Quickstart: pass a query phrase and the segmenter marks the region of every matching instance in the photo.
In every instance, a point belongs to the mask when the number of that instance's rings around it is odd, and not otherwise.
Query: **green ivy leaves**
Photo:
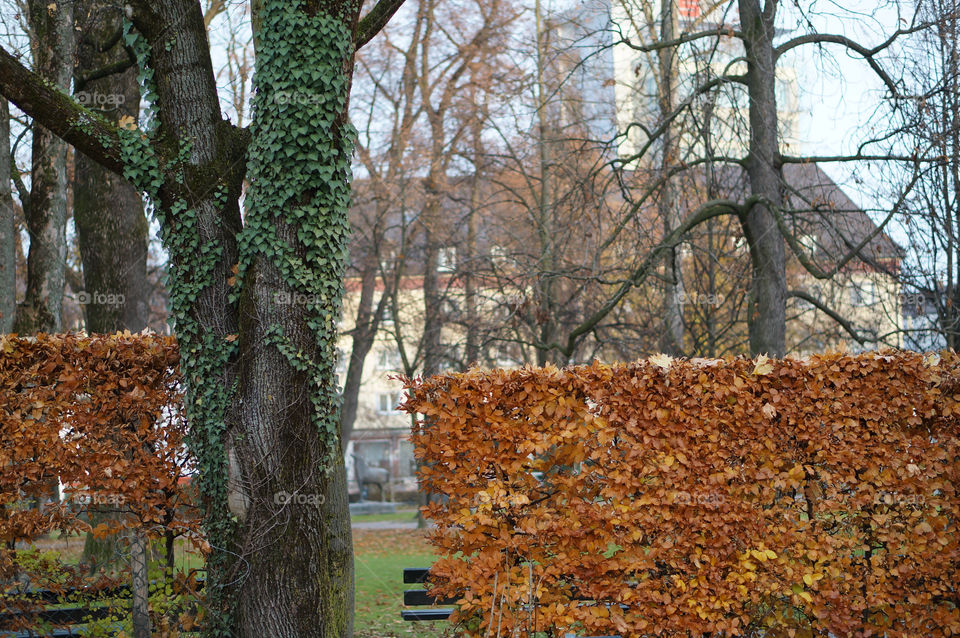
[[[321,14],[309,16],[298,7],[299,3],[265,2],[260,13],[257,68],[254,77],[252,140],[248,158],[250,184],[245,227],[239,239],[240,260],[238,278],[239,282],[255,259],[264,259],[274,266],[290,291],[305,301],[310,331],[314,334],[320,350],[315,357],[293,347],[278,325],[271,327],[268,342],[278,348],[293,369],[309,374],[315,386],[311,395],[317,427],[330,437],[328,449],[337,451],[339,394],[331,382],[335,356],[336,328],[341,309],[342,285],[349,236],[348,213],[350,202],[350,160],[356,133],[345,119],[350,79],[346,73],[353,51],[352,33],[343,19]],[[237,298],[242,291],[239,285],[234,293]],[[290,236],[289,229],[295,230],[295,240]]]

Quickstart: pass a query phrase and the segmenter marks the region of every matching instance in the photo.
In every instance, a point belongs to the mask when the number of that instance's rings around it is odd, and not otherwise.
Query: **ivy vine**
[[[240,259],[238,281],[243,281],[245,272],[256,258],[270,262],[280,274],[285,285],[304,303],[309,316],[308,325],[320,349],[316,357],[307,356],[291,344],[278,325],[268,327],[268,342],[278,348],[293,368],[308,374],[315,384],[310,393],[316,427],[325,435],[330,456],[325,469],[332,467],[333,456],[339,454],[339,393],[332,382],[336,351],[337,323],[341,312],[342,282],[348,248],[351,167],[350,160],[356,137],[353,127],[343,120],[349,94],[349,78],[344,71],[352,55],[352,36],[344,20],[320,13],[308,16],[296,2],[271,1],[262,4],[254,85],[252,143],[248,153],[249,186],[245,224],[239,240]],[[296,228],[296,246],[282,236],[282,228]]]
[[[171,321],[175,324],[180,352],[181,373],[188,386],[186,410],[190,426],[187,442],[198,463],[199,475],[198,486],[203,502],[209,504],[204,519],[204,531],[213,550],[208,557],[208,570],[224,573],[229,557],[220,549],[229,547],[237,522],[226,507],[228,493],[227,460],[224,437],[226,416],[236,388],[210,381],[222,377],[237,349],[237,344],[205,330],[191,313],[200,293],[212,284],[224,248],[214,241],[203,242],[196,211],[182,195],[177,195],[162,209],[160,192],[164,184],[183,185],[191,149],[190,140],[181,140],[175,157],[162,160],[156,149],[163,148],[160,136],[153,71],[149,64],[150,46],[126,21],[123,34],[125,42],[135,53],[140,71],[138,75],[143,103],[140,125],[128,123],[119,130],[119,139],[125,177],[145,194],[152,217],[160,219],[160,238],[169,255],[165,284],[169,293]],[[232,599],[221,583],[217,583],[207,591],[210,613],[207,619],[207,636],[229,636],[232,607],[221,603]],[[225,203],[225,187],[221,186],[214,195],[219,208]]]
[[[293,344],[278,323],[266,327],[266,342],[277,348],[291,366],[310,377],[314,424],[324,438],[329,455],[324,469],[331,469],[339,453],[339,393],[332,381],[349,233],[350,159],[357,134],[345,119],[349,88],[348,68],[353,54],[353,35],[344,16],[308,15],[297,1],[264,0],[259,11],[251,145],[248,150],[248,188],[243,231],[238,236],[239,265],[229,302],[237,305],[243,292],[244,277],[254,260],[274,265],[285,286],[304,301],[308,327],[317,344],[316,352],[304,353]],[[142,98],[145,105],[139,126],[131,122],[118,133],[125,176],[146,195],[152,216],[161,218],[161,240],[169,255],[167,286],[180,349],[181,372],[188,385],[187,415],[192,428],[188,441],[200,469],[199,490],[207,508],[203,527],[214,550],[208,558],[208,568],[223,575],[231,558],[224,549],[232,546],[238,524],[227,507],[228,495],[225,421],[237,388],[217,382],[237,355],[238,341],[205,331],[192,312],[199,295],[214,283],[224,247],[203,239],[197,211],[183,195],[190,150],[189,140],[181,140],[171,156],[169,133],[160,129],[149,43],[125,22],[123,38],[137,58]],[[233,597],[221,582],[207,591],[211,614],[206,621],[206,635],[230,636]],[[222,211],[227,191],[224,185],[216,192],[217,207]]]

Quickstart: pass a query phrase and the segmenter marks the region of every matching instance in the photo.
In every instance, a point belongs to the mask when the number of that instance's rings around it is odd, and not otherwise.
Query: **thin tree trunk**
[[[540,0],[535,1],[536,35],[536,65],[537,115],[538,119],[537,144],[539,155],[540,181],[537,227],[541,255],[537,288],[537,308],[533,318],[536,338],[542,346],[537,349],[537,365],[542,366],[552,361],[554,353],[545,346],[553,342],[557,330],[555,312],[553,306],[553,283],[555,275],[555,248],[556,234],[554,230],[553,187],[550,123],[548,119],[548,89],[545,73],[548,39]]]
[[[148,226],[140,194],[129,182],[82,154],[75,156],[74,214],[84,275],[84,306],[87,332],[104,334],[124,330],[139,332],[147,326],[149,285],[146,268]],[[85,80],[108,65],[126,62],[129,56],[118,38],[121,23],[119,13],[101,0],[81,0],[75,7],[75,22],[81,27],[76,32],[75,98],[114,123],[125,117],[138,121],[140,94],[135,67],[97,79]],[[149,638],[151,633],[146,535],[140,530],[131,530],[130,541],[133,629],[135,638]],[[94,567],[104,568],[117,554],[117,538],[98,539],[89,534],[84,547],[84,558]],[[91,511],[91,520],[94,524],[110,513]]]
[[[474,175],[471,183],[470,200],[467,222],[467,231],[463,261],[465,265],[464,282],[464,310],[466,325],[464,364],[468,366],[478,364],[480,359],[480,309],[478,303],[476,271],[478,266],[477,251],[477,221],[481,198],[481,187],[483,176],[483,157],[482,134],[483,118],[477,116],[474,120],[472,132]]]
[[[680,273],[681,264],[675,246],[664,253],[664,274],[665,278],[663,330],[661,344],[661,351],[675,356],[683,353],[684,326],[683,321],[683,291]],[[677,207],[674,201],[672,185],[668,175],[675,163],[677,151],[673,127],[668,125],[663,132],[661,138],[660,177],[663,181],[658,198],[658,213],[661,218],[665,236],[669,235],[679,223]],[[659,116],[665,122],[674,109],[674,60],[677,51],[677,47],[662,47],[658,53],[659,71],[660,75],[658,88]],[[674,40],[674,0],[662,0],[660,17],[661,25],[660,39],[664,42]]]
[[[423,330],[423,375],[426,377],[434,375],[440,371],[442,358],[442,343],[441,338],[443,325],[438,264],[439,258],[438,233],[431,227],[438,219],[439,204],[434,196],[432,203],[428,203],[424,212],[426,228],[424,235],[426,242],[423,281],[424,309]]]
[[[16,333],[60,332],[65,273],[67,201],[67,182],[66,178],[68,145],[39,123],[35,123],[32,133],[32,160],[30,206],[26,212],[30,247],[27,266],[27,284],[25,298],[17,313]],[[28,5],[35,70],[61,90],[68,91],[72,77],[74,56],[73,3],[67,2],[49,3],[43,0],[29,0]]]
[[[9,112],[7,99],[0,98],[0,335],[13,331],[16,309],[16,245],[17,239],[12,195]]]
[[[749,100],[750,146],[747,166],[752,195],[761,197],[775,207],[782,208],[781,178],[778,163],[778,120],[775,93],[775,58],[773,45],[776,2],[768,2],[763,10],[758,0],[739,0],[740,13],[747,59],[747,79]],[[785,247],[774,214],[765,202],[752,207],[741,219],[749,243],[752,265],[752,285],[747,317],[751,353],[783,357],[786,349],[785,338],[786,304]]]
[[[376,288],[378,271],[376,259],[371,251],[361,275],[361,291],[351,346],[350,358],[343,387],[343,404],[341,410],[341,426],[340,435],[344,450],[351,437],[358,410],[360,388],[365,361],[374,343],[388,294],[384,291],[376,308],[372,305]]]
[[[140,530],[132,530],[130,537],[130,551],[132,602],[132,620],[134,638],[149,638],[151,634],[151,625],[149,615],[148,599],[140,592],[148,592],[149,586],[147,555],[147,542],[144,533]]]
[[[943,51],[940,56],[945,66],[942,75],[945,83],[940,111],[947,149],[944,154],[948,163],[943,169],[943,180],[946,192],[940,207],[950,219],[951,241],[947,253],[952,266],[949,270],[952,285],[948,289],[948,301],[946,305],[949,318],[946,323],[947,333],[947,347],[954,349],[960,348],[960,230],[960,154],[960,85],[958,62],[958,38],[960,34],[957,2],[948,2],[941,5],[939,13],[941,20],[939,38]]]

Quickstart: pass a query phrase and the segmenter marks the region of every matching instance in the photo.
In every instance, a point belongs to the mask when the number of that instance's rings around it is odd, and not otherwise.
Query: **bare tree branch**
[[[636,44],[631,42],[630,38],[623,38],[620,42],[635,50],[648,53],[663,49],[676,47],[682,44],[706,38],[721,37],[742,38],[743,33],[730,27],[719,26],[718,28],[710,29],[693,33],[686,33],[674,39],[657,41],[650,44]]]
[[[774,53],[775,59],[779,58],[782,54],[796,47],[807,44],[838,44],[860,55],[864,59],[874,72],[884,83],[893,96],[900,96],[897,84],[883,68],[876,59],[877,55],[892,45],[899,37],[931,27],[933,23],[923,23],[904,29],[899,29],[882,43],[872,48],[867,47],[844,35],[811,33],[790,40],[775,48]]]
[[[622,282],[617,291],[591,316],[569,333],[566,344],[562,345],[555,342],[548,344],[537,344],[536,347],[551,350],[558,350],[569,358],[576,349],[579,338],[592,330],[607,316],[611,313],[630,290],[642,283],[661,260],[664,252],[678,245],[689,231],[700,224],[712,218],[730,214],[741,215],[759,202],[758,198],[749,198],[742,204],[729,200],[714,200],[706,202],[690,215],[646,255],[642,263],[636,268],[628,279]]]
[[[860,334],[852,323],[845,319],[838,313],[823,303],[815,297],[804,291],[796,289],[792,289],[788,291],[788,297],[793,297],[801,299],[809,303],[825,313],[846,331],[855,340],[862,346],[868,339]]]
[[[83,107],[22,65],[18,60],[4,49],[0,47],[0,93],[31,117],[58,136],[109,170],[122,174],[124,166],[120,153],[119,130],[101,116]]]
[[[396,12],[403,4],[405,0],[380,0],[359,22],[357,28],[355,49],[359,49],[367,43],[378,33],[382,30]]]

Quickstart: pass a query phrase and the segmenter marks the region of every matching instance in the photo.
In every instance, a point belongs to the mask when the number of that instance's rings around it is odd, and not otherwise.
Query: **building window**
[[[339,374],[343,374],[347,372],[348,361],[347,358],[347,354],[342,348],[337,348],[336,355],[336,363],[335,372]]]
[[[438,254],[437,263],[437,270],[441,272],[451,272],[455,270],[456,264],[456,248],[454,247],[441,248]]]
[[[871,306],[879,302],[878,292],[875,283],[871,281],[865,281],[859,284],[855,284],[851,290],[850,294],[851,298],[851,305],[856,306]]]
[[[401,410],[397,407],[402,399],[402,394],[399,392],[391,392],[387,393],[381,393],[378,398],[379,402],[378,407],[378,413],[386,415],[389,414],[402,414]]]
[[[396,349],[391,349],[386,348],[378,350],[377,356],[377,368],[381,370],[400,370],[402,367],[402,362],[399,353]]]
[[[865,281],[859,284],[855,284],[851,290],[850,294],[851,300],[851,305],[856,306],[870,306],[879,302],[879,294],[875,283],[871,281]]]

